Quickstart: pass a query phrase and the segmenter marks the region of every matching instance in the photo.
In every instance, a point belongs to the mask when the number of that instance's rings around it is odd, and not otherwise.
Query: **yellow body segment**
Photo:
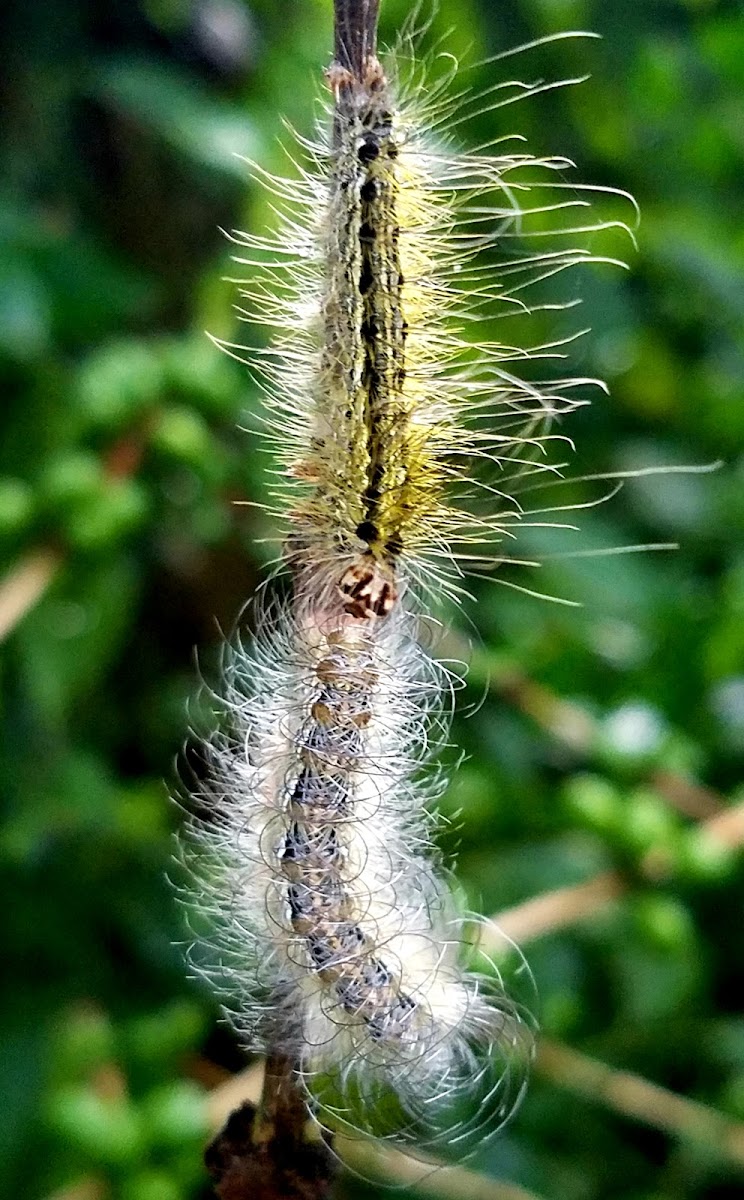
[[[322,302],[322,348],[314,398],[315,427],[307,458],[297,473],[316,484],[297,512],[300,543],[322,553],[324,542],[332,554],[357,563],[361,555],[370,569],[392,576],[397,558],[418,541],[427,540],[427,527],[438,506],[442,482],[441,449],[451,438],[446,405],[432,396],[427,369],[432,352],[430,329],[440,326],[443,295],[431,285],[432,254],[426,243],[432,235],[425,174],[412,159],[400,121],[390,110],[386,89],[374,81],[368,90],[353,96],[353,117],[339,128],[331,178],[326,230],[328,265]],[[440,199],[436,217],[442,218]]]

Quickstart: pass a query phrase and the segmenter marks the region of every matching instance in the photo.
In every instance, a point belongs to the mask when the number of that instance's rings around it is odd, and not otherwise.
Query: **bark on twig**
[[[224,1127],[208,1148],[204,1159],[214,1182],[214,1189],[220,1200],[324,1200],[329,1195],[337,1163],[327,1144],[309,1136],[307,1111],[304,1097],[298,1087],[296,1071],[291,1061],[275,1054],[267,1060],[262,1095],[258,1107],[247,1101],[230,1115]]]
[[[334,57],[337,65],[348,72],[358,80],[363,79],[367,63],[376,56],[377,28],[380,0],[334,0]]]

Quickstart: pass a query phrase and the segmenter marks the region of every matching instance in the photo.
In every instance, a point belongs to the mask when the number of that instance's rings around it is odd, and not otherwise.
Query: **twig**
[[[495,915],[483,932],[482,945],[496,947],[496,943],[505,938],[521,944],[589,918],[612,901],[623,895],[627,889],[626,881],[619,871],[608,871],[580,884],[549,891]]]
[[[346,1164],[364,1176],[401,1187],[412,1188],[421,1195],[434,1198],[441,1197],[445,1200],[540,1200],[536,1195],[511,1182],[492,1179],[487,1176],[466,1168],[419,1161],[397,1150],[379,1144],[340,1138],[340,1152]]]
[[[695,820],[704,820],[720,812],[723,804],[721,797],[711,789],[669,770],[659,769],[650,774],[649,783],[669,804],[683,814]]]
[[[557,1086],[586,1097],[632,1119],[663,1131],[674,1137],[703,1144],[735,1163],[744,1165],[744,1124],[731,1120],[707,1105],[686,1098],[634,1074],[614,1068],[560,1043],[542,1039],[536,1061],[536,1072]],[[436,1164],[423,1163],[385,1145],[339,1136],[334,1145],[340,1157],[353,1170],[398,1185],[413,1186],[423,1194],[434,1197],[455,1196],[460,1200],[537,1200],[531,1194],[511,1183],[493,1180],[461,1167],[436,1168]],[[214,1090],[209,1099],[209,1120],[217,1126],[238,1097],[254,1100],[260,1088],[261,1066],[255,1065]]]
[[[547,892],[494,915],[482,931],[481,944],[492,951],[503,949],[505,940],[510,939],[521,944],[591,918],[609,904],[629,891],[632,880],[618,871],[607,871],[579,884],[560,888]],[[717,814],[699,826],[702,836],[733,850],[744,846],[744,804],[739,804]],[[672,864],[662,851],[652,850],[643,857],[639,864],[640,873],[653,883],[658,883],[668,875]]]
[[[541,1200],[537,1196],[509,1182],[497,1181],[461,1167],[453,1167],[419,1161],[383,1144],[337,1136],[334,1140],[334,1148],[340,1159],[353,1170],[365,1176],[399,1186],[413,1187],[422,1195],[433,1197],[455,1197],[459,1200]],[[256,1102],[261,1092],[264,1065],[257,1063],[213,1089],[208,1099],[208,1116],[212,1127],[219,1127],[236,1105]]]
[[[601,728],[599,723],[581,707],[559,697],[546,686],[531,679],[511,664],[503,673],[496,672],[491,678],[491,685],[511,703],[536,722],[553,737],[575,753],[591,759],[601,740]],[[650,771],[648,782],[673,807],[685,815],[697,820],[706,819],[721,810],[722,801],[714,792],[672,771],[659,769]]]
[[[445,643],[447,655],[470,662],[473,679],[483,682],[489,690],[497,693],[575,755],[591,761],[602,740],[601,724],[582,707],[560,697],[544,684],[532,679],[514,662],[483,656],[470,655],[468,646],[456,635],[450,635]],[[673,771],[659,768],[649,771],[648,782],[671,807],[694,820],[705,820],[720,811],[724,802],[714,791]]]
[[[736,849],[744,845],[744,802],[723,810],[702,825],[703,831],[714,840],[731,849]]]
[[[62,557],[58,551],[46,547],[42,547],[32,551],[20,561],[0,585],[0,642],[4,639],[32,607],[39,601],[50,585],[62,563]]]
[[[258,1107],[244,1096],[242,1105],[231,1113],[224,1127],[206,1151],[205,1161],[220,1200],[326,1200],[336,1171],[337,1161],[325,1143],[308,1135],[308,1116],[304,1097],[298,1088],[293,1062],[285,1057],[274,1054],[267,1059]],[[258,1078],[251,1076],[251,1082],[258,1082]]]
[[[49,1196],[47,1200],[104,1200],[110,1193],[108,1186],[102,1181],[92,1177],[81,1179],[70,1185],[63,1187]]]
[[[261,1094],[264,1076],[264,1065],[261,1060],[234,1075],[230,1076],[211,1090],[208,1095],[207,1106],[209,1125],[218,1130],[225,1123],[231,1112],[246,1102],[257,1104]]]
[[[336,65],[359,80],[363,79],[367,66],[376,54],[377,30],[380,0],[334,0],[334,56]]]
[[[329,1192],[337,1160],[324,1142],[308,1138],[308,1113],[305,1097],[298,1084],[297,1062],[272,1049],[270,1045],[258,1109],[246,1103],[229,1117],[226,1125],[207,1151],[206,1162],[215,1182],[215,1192],[223,1200],[321,1200]],[[335,98],[334,136],[337,140],[353,115],[353,99],[363,87],[382,87],[384,80],[375,56],[379,0],[334,0],[334,60],[327,77]]]
[[[617,1069],[557,1042],[542,1040],[536,1060],[536,1071],[557,1086],[588,1098],[635,1120],[666,1132],[675,1137],[699,1142],[718,1151],[720,1155],[744,1167],[744,1124],[729,1119],[707,1105],[680,1096],[637,1075]]]

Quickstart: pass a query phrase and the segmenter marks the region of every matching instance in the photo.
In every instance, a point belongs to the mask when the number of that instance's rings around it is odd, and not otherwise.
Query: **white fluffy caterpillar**
[[[374,50],[375,0],[339,0],[335,60],[327,76],[333,97],[326,143],[306,147],[300,181],[265,180],[284,205],[284,224],[278,236],[234,235],[249,252],[236,260],[262,268],[262,276],[243,287],[251,318],[277,327],[275,342],[250,358],[264,384],[270,424],[286,468],[277,510],[289,526],[285,557],[292,593],[263,616],[255,646],[231,659],[226,691],[232,729],[212,746],[205,810],[194,821],[200,889],[218,923],[221,969],[236,1025],[248,1047],[286,1055],[321,1118],[400,1138],[429,1141],[443,1124],[454,1139],[471,1123],[497,1125],[508,1117],[521,1091],[531,1043],[527,1023],[501,993],[494,971],[476,972],[463,963],[463,919],[432,849],[431,785],[423,774],[445,722],[446,677],[418,644],[415,615],[423,593],[451,587],[467,561],[501,562],[510,526],[532,520],[516,498],[520,484],[546,469],[547,422],[579,405],[585,379],[522,380],[512,364],[561,354],[555,345],[526,349],[465,340],[461,331],[496,310],[529,312],[523,293],[528,284],[593,257],[588,251],[511,249],[513,234],[542,236],[542,218],[586,206],[581,191],[540,191],[567,163],[523,154],[456,153],[436,130],[462,97],[446,106],[443,81],[429,92],[427,106],[414,103],[419,86],[392,85]],[[508,83],[493,106],[545,88]],[[477,478],[483,462],[498,467],[496,482]]]
[[[431,855],[431,818],[424,804],[434,789],[417,775],[436,735],[441,685],[437,669],[419,646],[401,597],[385,616],[356,617],[327,572],[306,580],[247,657],[234,657],[226,697],[234,718],[231,737],[213,748],[208,820],[198,832],[212,846],[220,868],[211,881],[201,869],[222,933],[223,966],[231,976],[233,1021],[248,1045],[290,1054],[315,1102],[322,1102],[325,1120],[423,1142],[437,1137],[437,1118],[466,1125],[474,1113],[451,1110],[454,1099],[493,1100],[487,1118],[508,1116],[522,1083],[529,1046],[528,1031],[488,978],[462,973],[462,919]]]

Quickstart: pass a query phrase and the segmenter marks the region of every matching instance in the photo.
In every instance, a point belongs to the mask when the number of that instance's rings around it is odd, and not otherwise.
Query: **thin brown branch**
[[[744,1166],[744,1124],[731,1120],[708,1105],[685,1098],[632,1073],[619,1070],[558,1042],[542,1040],[538,1051],[535,1068],[537,1073],[557,1086],[573,1092],[637,1121],[663,1131],[673,1137],[703,1144],[723,1158]],[[341,1159],[352,1169],[367,1176],[398,1185],[415,1187],[421,1194],[433,1197],[453,1196],[461,1200],[536,1200],[533,1196],[514,1184],[493,1180],[462,1167],[440,1167],[419,1161],[382,1144],[340,1137],[334,1143]],[[209,1099],[209,1120],[217,1126],[237,1100],[255,1100],[260,1090],[262,1070],[258,1064],[213,1090]]]
[[[348,1167],[362,1175],[395,1185],[415,1188],[422,1196],[456,1198],[460,1200],[540,1200],[536,1196],[513,1184],[492,1179],[461,1167],[447,1167],[414,1159],[383,1144],[337,1136],[334,1140],[334,1150]],[[263,1065],[258,1063],[214,1088],[208,1099],[209,1120],[213,1127],[220,1127],[235,1107],[246,1102],[255,1104],[262,1091]]]
[[[515,667],[511,667],[500,676],[496,673],[492,678],[494,687],[511,703],[569,749],[583,757],[591,758],[601,741],[601,726],[591,715],[579,706],[561,698],[544,685],[531,679]],[[713,791],[672,771],[659,769],[650,773],[649,782],[668,804],[687,816],[697,820],[705,819],[720,811],[723,801]]]
[[[716,1151],[720,1155],[744,1167],[744,1124],[729,1119],[708,1105],[682,1097],[637,1075],[617,1069],[557,1042],[542,1040],[536,1060],[536,1072],[555,1085],[603,1105],[634,1120],[664,1131],[674,1137],[697,1142]]]
[[[47,1200],[105,1200],[110,1194],[110,1190],[106,1183],[93,1177],[87,1177],[79,1180],[56,1191]]]
[[[713,816],[720,811],[724,802],[716,792],[696,782],[669,770],[658,769],[650,774],[649,781],[653,789],[682,814],[696,820],[704,820]]]
[[[359,80],[364,78],[368,64],[375,58],[376,53],[378,17],[380,0],[334,0],[334,56],[336,65]]]
[[[489,673],[489,686],[553,737],[570,749],[585,756],[590,754],[598,738],[598,725],[592,716],[581,707],[559,697],[543,684],[531,679],[515,664],[511,663]]]
[[[498,1180],[460,1166],[444,1166],[440,1164],[422,1162],[383,1144],[345,1138],[340,1140],[340,1152],[345,1163],[360,1174],[399,1187],[412,1188],[419,1195],[446,1200],[540,1200],[536,1195],[510,1182]]]
[[[220,1200],[327,1200],[336,1171],[337,1160],[309,1122],[305,1098],[298,1086],[295,1065],[285,1056],[274,1054],[267,1058],[257,1107],[252,1097],[243,1097],[240,1107],[231,1112],[224,1127],[208,1148],[204,1160],[213,1179],[215,1191]],[[258,1078],[251,1076],[251,1083],[259,1083]]]
[[[533,680],[513,661],[498,657],[471,654],[469,646],[457,634],[449,634],[441,646],[442,654],[470,662],[472,679],[483,684],[525,715],[556,741],[579,758],[591,761],[602,742],[602,724],[582,707],[560,697],[543,683]],[[670,806],[694,820],[705,820],[720,811],[725,802],[711,789],[673,771],[659,768],[651,770],[647,778],[649,783]]]
[[[625,893],[627,884],[620,872],[607,871],[583,883],[549,891],[495,915],[491,920],[491,925],[483,931],[482,945],[495,949],[497,943],[504,939],[523,944],[551,932],[590,918],[599,910]]]
[[[62,559],[60,553],[46,546],[34,550],[27,554],[0,584],[0,642],[6,637],[26,614],[41,599],[53,580],[61,564]]]
[[[724,809],[705,823],[702,828],[705,833],[720,844],[731,849],[738,849],[744,845],[744,803]]]
[[[633,881],[618,871],[607,871],[579,884],[559,888],[531,898],[523,903],[493,915],[482,931],[481,942],[484,949],[495,952],[503,948],[506,941],[512,940],[521,944],[591,918],[612,902],[627,893]],[[733,850],[744,846],[744,803],[718,813],[700,825],[700,832],[714,842]],[[652,850],[639,862],[639,871],[652,883],[658,883],[669,875],[673,865],[662,851]]]
[[[217,1130],[223,1126],[231,1112],[247,1102],[257,1105],[262,1091],[264,1075],[264,1061],[258,1061],[239,1073],[231,1076],[210,1091],[207,1100],[208,1121],[211,1127]]]

